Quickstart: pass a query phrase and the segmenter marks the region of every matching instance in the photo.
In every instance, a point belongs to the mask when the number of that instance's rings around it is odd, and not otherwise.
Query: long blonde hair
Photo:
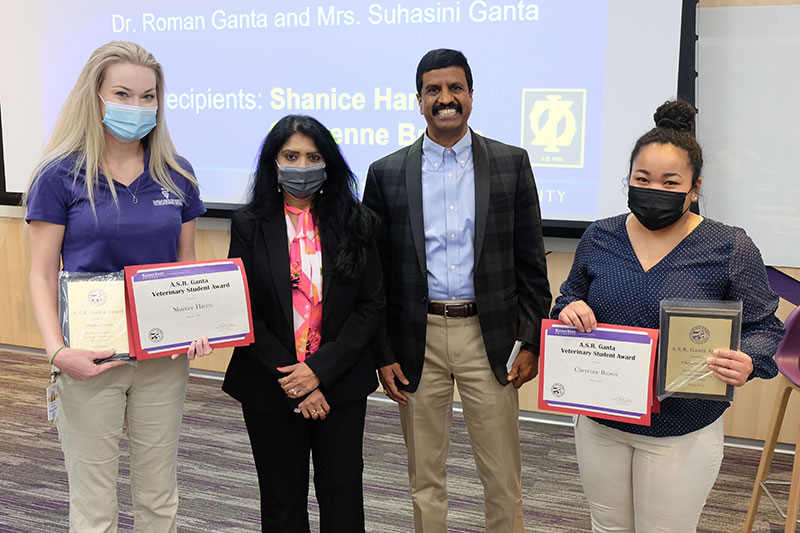
[[[73,168],[73,180],[83,169],[88,196],[94,212],[95,207],[94,194],[97,188],[99,173],[105,175],[115,203],[117,202],[117,194],[106,162],[106,146],[103,121],[98,100],[98,94],[108,67],[118,63],[126,63],[149,68],[155,73],[158,106],[155,128],[142,140],[150,151],[149,168],[151,179],[182,199],[184,195],[170,175],[170,169],[185,177],[194,187],[198,186],[196,178],[180,166],[177,160],[177,153],[168,131],[164,115],[164,80],[162,68],[152,55],[136,43],[123,41],[112,41],[95,50],[84,67],[59,114],[41,160],[34,171],[22,204],[27,204],[27,197],[39,176],[49,168],[69,157],[74,157]]]

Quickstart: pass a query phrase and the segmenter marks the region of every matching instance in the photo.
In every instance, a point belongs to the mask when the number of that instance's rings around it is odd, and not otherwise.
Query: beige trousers
[[[597,533],[613,532],[666,533],[694,533],[704,505],[718,475],[723,455],[723,422],[721,418],[705,428],[682,436],[670,437],[654,437],[631,434],[604,426],[584,416],[580,416],[575,427],[576,450],[584,491],[590,506],[593,531]]]
[[[111,369],[88,381],[76,381],[63,374],[58,375],[59,413],[56,421],[64,453],[70,492],[70,531],[76,533],[117,532],[117,482],[119,459],[119,444],[125,424],[129,441],[131,486],[135,532],[175,533],[178,501],[176,469],[179,427],[182,414],[189,360],[184,356],[175,360],[167,357],[141,361],[136,367],[125,365]]]
[[[428,314],[425,360],[420,383],[416,393],[405,393],[409,404],[400,406],[400,416],[408,453],[410,487],[414,512],[415,529],[417,533],[447,533],[446,517],[447,513],[446,464],[450,440],[454,383],[457,383],[472,448],[480,479],[484,489],[486,531],[492,533],[523,532],[521,481],[521,461],[518,424],[518,391],[511,385],[503,386],[498,383],[489,365],[477,316],[466,318],[448,318]]]

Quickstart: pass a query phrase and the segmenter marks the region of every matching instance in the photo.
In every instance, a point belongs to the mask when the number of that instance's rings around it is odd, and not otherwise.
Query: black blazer
[[[526,341],[538,353],[541,318],[547,316],[551,301],[544,250],[538,196],[526,150],[479,136],[471,131],[475,181],[474,284],[479,321],[489,362],[499,384],[507,384],[506,364],[516,339]],[[377,367],[399,362],[410,383],[405,389],[415,392],[420,379],[424,360],[428,295],[421,176],[422,142],[422,136],[415,143],[373,163],[369,168],[363,202],[381,218],[382,226],[377,239],[383,265],[386,290],[386,315],[376,339],[374,348]]]
[[[275,414],[289,413],[300,401],[289,401],[276,380],[283,375],[276,368],[297,363],[292,312],[292,301],[289,271],[289,252],[284,212],[280,208],[261,220],[240,211],[233,213],[229,257],[241,257],[248,277],[255,337],[255,344],[235,349],[227,370],[222,389],[249,409],[259,412]],[[378,387],[369,344],[384,308],[380,263],[375,246],[369,251],[366,266],[358,279],[348,283],[339,282],[330,275],[336,250],[334,244],[323,241],[322,263],[323,285],[321,340],[320,348],[305,361],[321,381],[320,388],[332,408],[365,398]]]

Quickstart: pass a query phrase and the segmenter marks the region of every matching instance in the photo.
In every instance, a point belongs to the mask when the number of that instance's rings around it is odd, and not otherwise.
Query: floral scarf
[[[302,362],[319,348],[321,338],[322,300],[321,244],[318,231],[309,210],[301,210],[285,204],[285,211],[290,259],[290,275],[292,290],[293,317],[297,360]],[[288,213],[298,215],[297,228],[292,223]]]

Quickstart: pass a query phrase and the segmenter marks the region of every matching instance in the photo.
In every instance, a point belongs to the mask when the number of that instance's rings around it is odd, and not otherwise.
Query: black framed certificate
[[[714,349],[739,349],[741,337],[742,301],[716,301],[665,299],[660,302],[660,336],[657,381],[657,395],[660,400],[669,397],[695,398],[724,401],[732,401],[734,387],[718,379],[705,362]]]
[[[97,351],[101,350],[114,349],[115,353],[112,357],[102,361],[131,360],[127,325],[124,278],[123,271],[108,273],[89,273],[60,271],[59,276],[59,312],[64,345],[73,348]]]

